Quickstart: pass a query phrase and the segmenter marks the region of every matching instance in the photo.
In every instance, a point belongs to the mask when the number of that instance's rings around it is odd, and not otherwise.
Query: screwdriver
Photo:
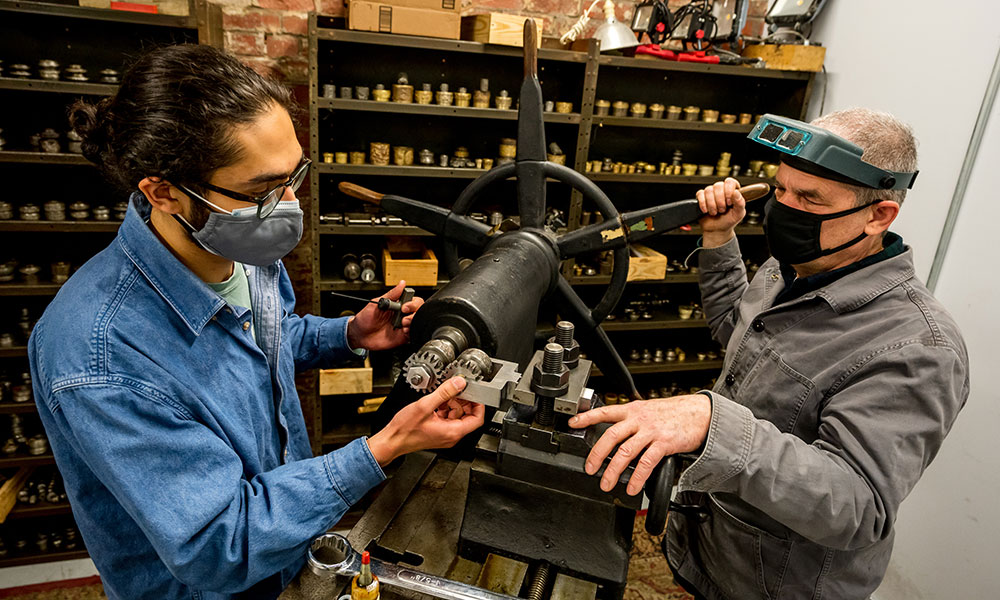
[[[414,289],[410,287],[405,287],[402,295],[398,301],[394,301],[384,297],[376,300],[370,300],[349,295],[337,292],[330,292],[332,295],[365,303],[376,304],[380,310],[394,312],[393,329],[400,329],[402,326],[402,317],[403,319],[402,307],[412,299],[415,293]]]

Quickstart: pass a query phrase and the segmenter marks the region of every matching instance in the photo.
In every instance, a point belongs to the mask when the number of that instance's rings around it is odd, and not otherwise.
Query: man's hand
[[[702,244],[706,249],[721,246],[734,237],[734,229],[746,215],[746,202],[739,190],[740,186],[738,180],[728,177],[725,181],[716,183],[696,192],[696,196],[700,208],[705,215],[698,221],[703,230]]]
[[[482,405],[455,398],[467,385],[462,377],[453,377],[440,385],[438,389],[401,409],[383,429],[368,439],[368,444],[373,456],[380,465],[386,465],[396,458],[411,452],[428,449],[452,447],[465,436],[481,426],[484,421],[485,409]]]
[[[569,421],[570,427],[581,428],[603,422],[614,423],[602,436],[594,446],[586,461],[585,471],[592,476],[599,470],[606,457],[618,446],[618,450],[605,469],[600,485],[603,491],[611,491],[628,465],[642,453],[628,484],[626,492],[630,495],[638,494],[654,468],[664,456],[693,451],[701,446],[707,436],[711,417],[711,400],[703,393],[662,399],[634,401],[626,404],[600,407],[578,414]]]
[[[350,346],[355,349],[361,348],[374,351],[394,348],[406,342],[409,336],[409,330],[414,314],[424,302],[423,298],[415,297],[402,307],[402,312],[410,316],[403,317],[401,329],[393,329],[392,324],[394,313],[390,311],[378,309],[377,304],[369,304],[349,320],[347,333]],[[405,288],[405,281],[400,281],[398,285],[382,296],[394,301],[400,298]]]

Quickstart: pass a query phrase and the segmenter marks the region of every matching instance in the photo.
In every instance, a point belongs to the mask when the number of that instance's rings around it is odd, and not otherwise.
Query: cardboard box
[[[630,244],[630,257],[627,281],[657,280],[664,279],[666,275],[667,257],[659,252],[640,244]]]
[[[434,252],[413,238],[402,238],[390,237],[387,243],[387,247],[383,250],[383,259],[382,263],[385,286],[395,286],[401,280],[405,280],[408,286],[436,286],[438,281],[438,261]]]
[[[501,13],[489,13],[462,17],[462,39],[483,43],[523,47],[524,23],[528,17]],[[537,30],[536,38],[539,48],[541,45],[543,21],[538,18],[534,18]]]
[[[371,393],[373,376],[370,359],[366,358],[363,367],[328,369],[320,370],[319,378],[320,384],[319,394],[323,396],[362,393]]]
[[[745,57],[764,59],[767,69],[820,72],[824,63],[826,48],[821,46],[808,46],[792,44],[777,45],[771,44],[747,45],[741,55]]]
[[[459,13],[461,10],[461,0],[383,0],[382,3],[391,5],[397,7],[405,7]]]
[[[461,19],[458,12],[425,9],[393,5],[380,2],[372,2],[365,0],[351,0],[348,6],[348,28],[353,30],[423,36],[450,39],[460,39],[461,27]]]

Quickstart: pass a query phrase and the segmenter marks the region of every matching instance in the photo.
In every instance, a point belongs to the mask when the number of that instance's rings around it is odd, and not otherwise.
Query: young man
[[[453,399],[465,384],[459,377],[400,411],[383,431],[313,459],[294,382],[295,372],[330,365],[359,351],[388,349],[405,342],[412,313],[399,331],[392,328],[390,316],[371,305],[351,318],[327,319],[293,314],[294,296],[281,258],[299,242],[303,218],[295,194],[309,170],[288,112],[294,109],[288,92],[230,56],[209,47],[184,45],[157,49],[140,58],[127,72],[117,93],[96,106],[77,105],[71,119],[84,138],[84,153],[132,195],[130,209],[114,243],[85,264],[63,287],[34,329],[29,348],[36,402],[72,503],[74,515],[110,598],[275,598],[301,567],[308,542],[331,527],[348,508],[385,477],[380,466],[414,450],[451,446],[483,422],[483,408]],[[421,299],[405,305],[406,314],[419,309]],[[386,295],[398,299],[403,282]]]
[[[910,129],[889,115],[861,108],[824,116],[810,125],[766,115],[750,137],[783,153],[774,196],[766,208],[765,233],[772,256],[748,284],[734,229],[747,212],[736,180],[728,179],[698,192],[704,233],[700,261],[701,297],[713,336],[728,349],[722,374],[711,392],[595,409],[570,421],[575,427],[614,421],[588,458],[587,471],[594,474],[617,444],[622,443],[603,474],[602,485],[608,490],[628,463],[641,455],[628,489],[635,494],[663,456],[694,451],[697,459],[679,475],[680,504],[701,505],[697,511],[671,512],[663,549],[678,580],[700,598],[865,599],[879,586],[890,558],[897,509],[935,455],[969,394],[968,356],[956,323],[915,276],[911,250],[889,229],[917,172],[916,143]]]

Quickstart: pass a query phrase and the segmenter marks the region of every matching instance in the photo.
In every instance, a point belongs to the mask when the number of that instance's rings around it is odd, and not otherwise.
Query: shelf
[[[372,291],[383,292],[394,287],[391,285],[386,285],[380,280],[370,283],[366,283],[359,281],[347,281],[340,279],[321,279],[317,284],[320,291]],[[439,280],[435,287],[441,287],[449,283],[449,280]],[[419,288],[428,288],[433,286],[412,286]]]
[[[5,151],[0,151],[0,163],[34,163],[51,164],[84,165],[92,166],[94,165],[80,154],[64,153],[53,153],[18,151]]]
[[[71,560],[75,559],[88,558],[90,554],[85,550],[74,550],[68,551],[27,554],[0,559],[0,568],[50,562]]]
[[[712,184],[725,179],[718,176],[686,176],[628,173],[618,173],[603,172],[599,173],[584,173],[586,177],[594,181],[636,183],[704,185]],[[748,185],[752,183],[764,183],[773,184],[773,179],[754,177],[740,176],[735,178],[743,185]]]
[[[395,235],[410,236],[431,237],[435,234],[415,226],[382,226],[360,225],[351,226],[339,225],[319,225],[316,230],[321,234],[361,236],[378,236]]]
[[[392,166],[358,165],[327,163],[321,163],[315,165],[319,174],[360,175],[420,177],[435,178],[474,179],[486,173],[487,169],[478,169],[472,168],[456,169],[440,167],[422,166]]]
[[[48,516],[67,514],[71,514],[71,508],[69,503],[56,503],[40,502],[34,505],[18,502],[8,515],[7,519],[19,519]]]
[[[690,274],[686,273],[684,274],[667,275],[664,279],[648,280],[628,281],[627,284],[663,284],[686,283],[697,283],[700,276],[696,273]],[[605,276],[597,275],[595,276],[590,276],[572,277],[567,279],[571,285],[608,285],[611,281],[611,276]]]
[[[707,370],[721,370],[723,366],[723,360],[706,360],[702,361],[694,360],[686,360],[681,362],[645,363],[625,362],[630,373],[635,374],[662,373]],[[593,367],[591,374],[592,377],[599,377],[604,375],[597,367]]]
[[[620,117],[602,116],[593,118],[594,125],[599,126],[603,125],[610,126],[633,127],[691,131],[721,132],[747,134],[754,128],[753,124],[744,125],[740,124],[711,123],[699,121],[691,121],[630,117]]]
[[[33,401],[16,403],[10,402],[4,402],[0,403],[0,414],[27,413],[37,413],[37,407]]]
[[[89,220],[77,221],[42,221],[0,220],[0,231],[13,232],[95,232],[114,233],[118,231],[122,221],[113,220],[109,221],[93,221]]]
[[[371,435],[371,426],[366,424],[345,424],[324,433],[321,439],[323,445],[345,444],[363,436]]]
[[[389,102],[376,102],[372,100],[340,99],[319,98],[316,105],[320,108],[326,109],[407,114],[419,114],[423,115],[507,120],[516,121],[518,117],[518,111],[514,109],[479,108],[469,107],[442,106],[434,104],[401,103]],[[581,117],[579,113],[565,113],[545,112],[543,118],[546,123],[580,124]],[[751,130],[747,127],[746,132]]]
[[[27,91],[52,92],[57,93],[91,95],[111,95],[118,89],[117,85],[83,82],[45,80],[41,79],[0,77],[0,89]]]
[[[641,320],[633,321],[618,319],[611,321],[605,320],[600,326],[606,331],[638,331],[671,329],[692,328],[703,328],[707,327],[707,321],[703,319],[687,319],[674,318],[670,319]]]
[[[812,73],[800,71],[786,71],[739,66],[669,61],[656,58],[637,58],[601,55],[598,60],[598,64],[602,67],[610,66],[615,67],[636,68],[695,73],[718,75],[728,75],[768,79],[808,80]]]
[[[55,295],[60,289],[62,284],[49,283],[29,284],[22,284],[0,283],[0,296],[44,296]]]
[[[85,7],[63,4],[52,4],[43,2],[0,0],[0,11],[30,13],[75,18],[127,23],[131,24],[193,29],[197,29],[197,19],[193,16],[180,16],[153,14],[137,12]]]
[[[27,346],[14,346],[12,347],[8,347],[0,348],[0,358],[23,357],[27,357]]]
[[[415,36],[354,31],[319,27],[316,34],[319,40],[381,45],[389,45],[394,47],[456,52],[509,57],[519,61],[523,61],[523,50],[519,47],[492,45],[469,41],[440,39]],[[538,59],[542,61],[554,61],[584,64],[587,60],[587,53],[581,52],[541,48],[538,52]]]
[[[0,468],[5,468],[27,466],[37,466],[55,464],[54,456],[50,453],[36,456],[34,456],[19,452],[13,456],[8,456],[0,457]]]

